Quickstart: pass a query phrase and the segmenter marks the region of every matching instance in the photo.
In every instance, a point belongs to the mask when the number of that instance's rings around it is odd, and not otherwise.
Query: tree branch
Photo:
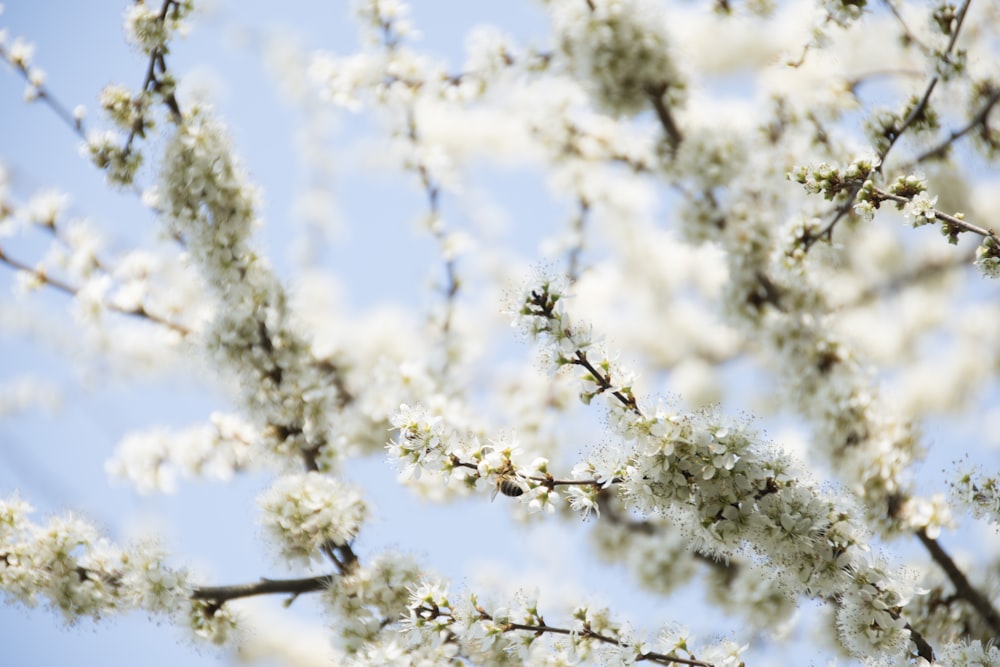
[[[935,655],[933,649],[920,632],[913,628],[911,624],[907,623],[905,627],[910,633],[911,640],[917,648],[918,655],[932,664],[935,659]]]
[[[942,156],[953,143],[981,125],[985,125],[986,120],[993,108],[1000,100],[1000,86],[990,96],[973,118],[963,127],[950,133],[947,139],[917,156],[912,162],[920,163],[932,158]]]
[[[260,595],[281,594],[289,594],[297,596],[301,594],[321,591],[327,589],[332,583],[334,579],[332,574],[312,577],[286,580],[262,579],[258,582],[226,586],[204,587],[196,587],[191,594],[191,599],[212,601],[220,604],[232,600]]]
[[[990,238],[995,242],[1000,243],[1000,237],[994,231],[969,222],[959,217],[934,209],[933,211],[935,219],[948,224],[964,231],[974,233],[985,238]],[[881,200],[891,201],[898,204],[904,205],[910,202],[911,198],[900,195],[894,194],[879,188],[873,188],[872,193]]]
[[[667,89],[667,85],[664,84],[654,89],[648,91],[649,96],[657,116],[667,136],[669,142],[672,149],[676,150],[683,139],[683,136],[676,124],[670,110],[663,97]]]
[[[880,160],[877,170],[882,172],[887,156],[897,141],[916,120],[923,116],[932,95],[940,79],[940,75],[936,75],[931,78],[923,95],[918,103],[911,111],[889,139],[889,143],[879,156]],[[971,0],[965,0],[956,16],[956,23],[947,46],[941,57],[946,60],[952,52],[956,43],[969,7]]]
[[[996,636],[1000,639],[1000,614],[993,606],[989,599],[976,589],[937,540],[928,536],[925,529],[922,529],[915,534],[928,551],[935,562],[940,566],[954,586],[958,596],[970,604],[980,615]]]

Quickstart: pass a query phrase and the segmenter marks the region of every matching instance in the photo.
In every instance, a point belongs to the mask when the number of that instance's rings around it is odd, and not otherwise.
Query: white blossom
[[[370,512],[358,488],[352,485],[316,472],[282,476],[258,500],[263,513],[261,519],[263,526],[279,545],[282,557],[291,562],[307,563],[324,557],[320,550],[326,545],[348,545],[357,534]]]
[[[571,71],[592,88],[596,102],[611,113],[631,115],[648,108],[652,98],[668,104],[679,102],[683,83],[671,56],[667,31],[667,17],[654,3],[643,0],[597,0],[590,3],[562,0],[551,3],[553,19],[559,39],[559,45]]]
[[[913,197],[903,208],[903,216],[906,222],[914,227],[932,223],[935,219],[936,213],[935,207],[938,198],[928,196],[926,192],[921,192]]]
[[[105,463],[105,469],[110,476],[126,479],[133,484],[140,493],[162,492],[171,493],[177,491],[177,476],[194,477],[202,476],[227,481],[237,472],[260,467],[260,460],[266,456],[265,452],[257,451],[254,445],[258,436],[251,427],[236,416],[213,413],[208,424],[197,426],[181,431],[162,429],[129,435],[119,444],[114,456]]]

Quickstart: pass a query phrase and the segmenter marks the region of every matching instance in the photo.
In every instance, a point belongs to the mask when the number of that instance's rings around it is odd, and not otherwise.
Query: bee
[[[517,497],[523,495],[525,491],[521,484],[512,473],[502,473],[497,476],[496,484],[491,496],[491,503],[495,498],[499,492],[508,497]]]

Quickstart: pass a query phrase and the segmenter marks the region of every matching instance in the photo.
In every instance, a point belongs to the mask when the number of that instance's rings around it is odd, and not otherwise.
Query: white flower
[[[167,35],[164,22],[160,20],[158,7],[148,5],[142,0],[138,0],[129,4],[124,13],[124,27],[126,38],[130,42],[139,46],[145,53],[150,53],[155,49],[163,47],[166,43]]]
[[[952,524],[952,518],[950,508],[945,499],[944,494],[938,493],[929,498],[911,497],[905,502],[898,515],[899,520],[907,523],[915,531],[924,530],[929,538],[935,539],[939,536],[941,529]]]
[[[316,472],[282,476],[259,499],[258,503],[262,510],[261,524],[279,541],[282,555],[291,561],[308,562],[321,559],[320,548],[326,544],[347,545],[352,541],[369,514],[368,506],[364,501],[358,487]]]
[[[903,216],[905,221],[915,227],[917,227],[934,222],[936,215],[935,206],[937,202],[937,196],[931,197],[925,192],[920,192],[912,197],[909,201],[903,208]]]
[[[589,3],[572,0],[560,0],[551,4],[554,22],[559,36],[561,50],[573,72],[591,87],[596,102],[610,113],[632,115],[651,108],[653,99],[658,98],[669,104],[666,98],[669,92],[672,102],[680,101],[677,93],[684,86],[671,56],[665,15],[661,8],[646,0],[595,0]]]
[[[20,37],[16,37],[7,49],[7,59],[12,65],[26,71],[31,65],[35,50],[35,45],[27,41]]]
[[[977,247],[976,254],[975,264],[983,275],[988,278],[995,279],[1000,278],[1000,245],[992,237],[988,237]]]
[[[140,493],[162,492],[171,493],[175,491],[178,476],[214,478],[227,481],[238,471],[261,466],[266,454],[254,446],[259,437],[254,429],[236,416],[213,413],[208,423],[177,431],[159,429],[127,435],[119,444],[113,457],[104,464],[108,475],[130,481]]]

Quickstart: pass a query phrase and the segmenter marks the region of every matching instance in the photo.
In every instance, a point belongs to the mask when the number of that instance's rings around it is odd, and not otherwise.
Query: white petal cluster
[[[279,546],[281,555],[286,561],[305,565],[323,558],[322,548],[326,545],[341,546],[350,544],[369,515],[369,509],[358,487],[317,472],[281,476],[257,500],[262,511],[261,522],[266,531],[274,538]]]
[[[838,25],[844,27],[857,20],[861,17],[867,4],[866,0],[823,0],[823,7],[827,12],[827,16]]]
[[[399,0],[358,0],[354,6],[354,13],[370,44],[377,43],[384,39],[387,33],[392,34],[397,40],[412,37],[417,34],[409,17],[410,13],[409,5]]]
[[[161,550],[153,544],[139,545],[131,551],[122,550],[100,537],[93,526],[79,517],[72,516],[54,517],[44,525],[34,524],[29,517],[32,507],[16,497],[0,500],[0,589],[7,598],[31,606],[41,603],[62,613],[68,624],[82,617],[100,618],[106,615],[138,609],[175,618],[187,612],[191,587],[187,571],[169,568]]]
[[[126,86],[119,84],[109,84],[101,90],[99,101],[101,107],[119,130],[127,132],[133,130],[145,110],[143,102],[148,102],[147,98],[141,97],[133,97],[133,93]]]
[[[80,149],[81,155],[88,158],[100,169],[104,170],[109,184],[120,186],[127,186],[132,184],[142,162],[142,153],[138,150],[125,151],[124,146],[125,142],[124,137],[112,130],[101,132],[94,130],[88,133],[86,140]]]
[[[1000,647],[999,647],[976,640],[966,643],[962,642],[951,644],[943,647],[936,660],[927,667],[1000,667]]]
[[[384,636],[387,625],[409,615],[410,591],[419,586],[423,574],[414,560],[406,555],[394,554],[383,554],[344,576],[336,578],[322,597],[326,607],[334,617],[333,625],[340,648],[351,655],[362,651],[372,644],[380,644],[388,639]]]
[[[994,524],[1000,524],[1000,477],[987,475],[978,470],[966,470],[961,473],[952,484],[952,498],[957,502],[968,508],[975,516]]]
[[[977,248],[975,264],[983,275],[988,278],[995,279],[1000,278],[1000,244],[991,237],[987,237]]]
[[[788,573],[782,583],[795,595],[807,595],[824,599],[838,595],[844,599],[839,624],[844,646],[859,656],[874,652],[896,656],[908,646],[908,634],[900,620],[899,610],[908,598],[891,577],[868,561],[865,533],[851,505],[801,480],[788,456],[767,447],[751,429],[708,410],[686,414],[672,414],[661,406],[647,414],[623,388],[609,402],[609,423],[613,432],[631,447],[619,489],[624,502],[645,516],[680,512],[687,517],[702,551],[723,558],[749,551]],[[586,350],[573,350],[565,346],[565,313],[554,306],[565,299],[551,282],[543,282],[526,289],[525,306],[517,315],[514,322],[536,334],[540,345],[558,349],[559,358],[578,359]],[[580,380],[585,395],[594,375],[587,373]]]
[[[554,26],[558,37],[560,51],[566,59],[569,70],[589,87],[598,106],[613,115],[633,115],[650,108],[651,99],[657,99],[669,104],[680,102],[683,83],[670,52],[670,41],[667,31],[667,18],[658,6],[647,0],[595,0],[591,2],[578,2],[574,0],[558,0],[550,4]]]
[[[936,212],[935,208],[937,201],[937,196],[932,197],[925,192],[921,192],[911,198],[909,202],[903,206],[903,216],[905,221],[913,227],[918,227],[924,225],[933,223],[936,216]]]
[[[178,127],[165,150],[159,195],[165,217],[186,240],[189,251],[220,304],[207,334],[205,344],[222,367],[235,371],[246,409],[258,419],[271,447],[280,453],[299,452],[325,466],[335,465],[339,455],[331,446],[332,419],[341,404],[337,385],[312,357],[309,346],[289,312],[286,293],[271,269],[250,245],[250,234],[256,222],[255,211],[257,195],[231,150],[224,128],[207,109],[195,107]]]
[[[361,111],[364,106],[365,92],[381,80],[382,63],[368,54],[361,54],[340,58],[328,53],[321,53],[314,56],[309,68],[309,77],[319,88],[321,98],[339,107],[355,112]]]
[[[167,4],[161,8],[157,3],[148,4],[143,0],[137,0],[128,5],[124,13],[124,30],[127,40],[141,49],[145,53],[150,54],[157,50],[162,52],[173,33],[186,31],[184,19],[193,9],[193,0],[181,0]]]
[[[219,606],[212,602],[200,600],[191,600],[187,624],[195,637],[219,645],[232,641],[239,631],[238,617],[228,605]]]
[[[105,463],[105,470],[109,475],[129,481],[142,494],[156,492],[173,493],[176,489],[178,476],[210,478],[226,481],[239,471],[260,468],[268,453],[257,449],[258,436],[251,426],[237,416],[214,413],[208,423],[180,431],[161,429],[131,434],[120,442],[112,458]]]

